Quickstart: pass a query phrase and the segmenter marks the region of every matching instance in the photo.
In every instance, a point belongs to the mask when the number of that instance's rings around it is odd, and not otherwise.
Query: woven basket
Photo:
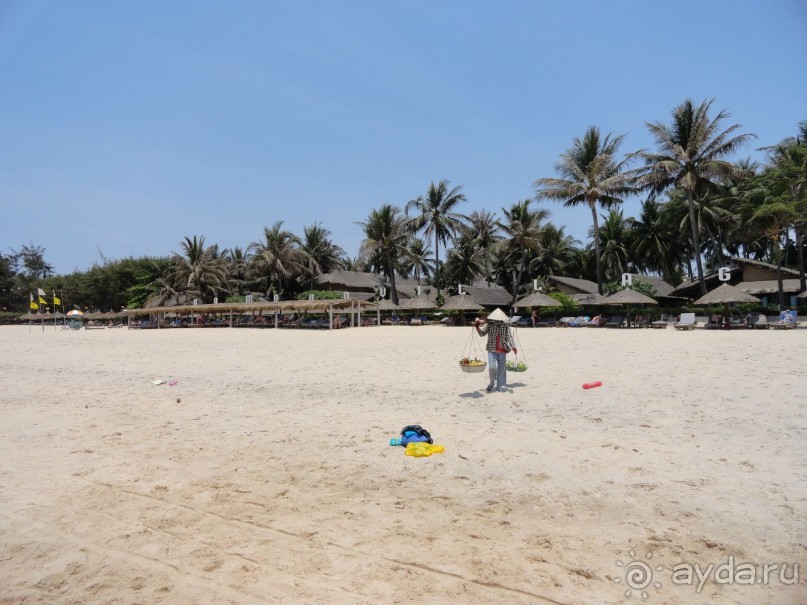
[[[482,364],[476,365],[466,365],[460,364],[461,370],[466,373],[478,373],[484,371],[486,368],[487,364],[483,362]]]

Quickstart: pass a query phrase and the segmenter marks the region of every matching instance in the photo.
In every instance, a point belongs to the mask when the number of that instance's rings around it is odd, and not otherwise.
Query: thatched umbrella
[[[475,302],[470,295],[464,293],[449,297],[441,309],[452,310],[456,310],[460,311],[460,324],[464,326],[464,311],[475,311],[484,310],[483,306]]]
[[[421,294],[402,302],[399,306],[401,309],[412,310],[428,310],[437,308],[436,302],[429,300],[426,294]]]
[[[378,302],[378,311],[386,311],[397,310],[401,307],[390,300],[384,299]]]
[[[36,319],[37,319],[41,316],[38,314],[34,314],[29,311],[24,314],[20,316],[19,317],[18,319],[22,321],[30,321]]]
[[[725,283],[695,301],[694,304],[699,305],[709,305],[724,304],[724,329],[730,329],[729,308],[730,303],[751,302],[761,302],[758,298],[726,283]]]
[[[658,305],[657,301],[633,289],[628,287],[606,298],[605,304],[614,305],[625,305],[626,309],[627,321],[630,322],[630,306],[637,304],[649,304]]]
[[[512,306],[516,308],[539,307],[558,307],[561,303],[557,300],[540,292],[535,291],[518,301]]]
[[[442,308],[448,310],[457,310],[461,311],[470,310],[475,311],[484,310],[483,306],[475,302],[469,294],[460,294],[459,295],[455,295],[448,298]]]
[[[636,304],[657,304],[657,301],[637,291],[630,288],[626,288],[606,298],[607,304],[623,304],[627,305]]]

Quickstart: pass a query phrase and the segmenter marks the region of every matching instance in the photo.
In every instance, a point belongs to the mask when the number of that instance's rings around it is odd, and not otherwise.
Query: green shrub
[[[296,300],[308,300],[313,293],[315,300],[334,300],[343,298],[343,292],[339,291],[308,290],[299,294]]]

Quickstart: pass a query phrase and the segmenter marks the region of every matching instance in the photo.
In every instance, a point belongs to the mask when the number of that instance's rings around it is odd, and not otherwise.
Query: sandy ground
[[[805,410],[807,331],[708,331],[572,329],[521,329],[518,335],[530,366],[523,374],[510,373],[510,392],[485,394],[486,374],[464,374],[456,366],[471,329],[438,326],[358,328],[335,331],[220,329],[56,331],[52,328],[0,327],[0,603],[82,604],[419,603],[605,604],[611,603],[807,604],[807,414]],[[409,423],[423,424],[447,453],[414,459],[387,442]],[[786,564],[783,580],[777,567],[763,579],[763,566]],[[602,388],[582,390],[589,380],[602,380]],[[713,565],[699,589],[697,578]]]

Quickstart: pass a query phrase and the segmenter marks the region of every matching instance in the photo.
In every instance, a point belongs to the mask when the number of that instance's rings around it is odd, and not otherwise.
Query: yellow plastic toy
[[[411,442],[406,445],[405,456],[422,457],[430,456],[435,453],[444,453],[445,449],[442,445],[434,444],[430,444],[426,442]]]

